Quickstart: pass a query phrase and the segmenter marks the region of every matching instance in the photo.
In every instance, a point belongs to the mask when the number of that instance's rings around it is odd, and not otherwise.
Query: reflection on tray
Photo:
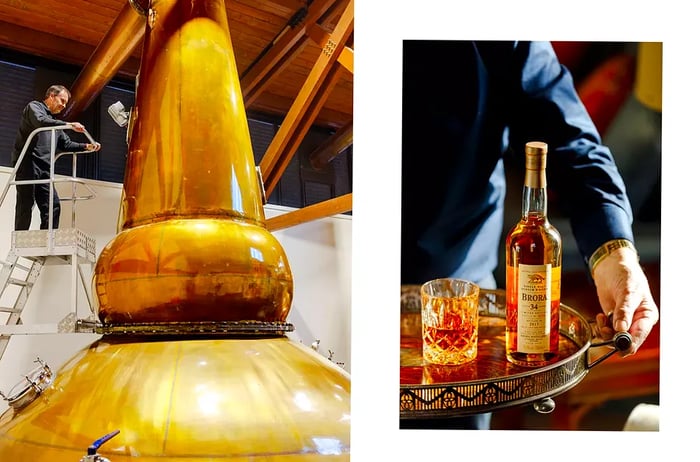
[[[420,334],[420,315],[409,314],[402,316],[402,325],[418,324],[418,336],[402,332],[401,340],[400,371],[402,385],[419,384],[435,384],[484,380],[523,373],[527,373],[531,368],[514,365],[506,360],[505,349],[505,319],[485,316],[480,316],[478,351],[477,360],[458,366],[445,366],[432,364],[422,359],[422,340]],[[577,352],[579,348],[574,342],[562,335],[560,339],[559,359],[566,358]],[[417,319],[404,319],[413,317]]]
[[[481,290],[480,298],[479,342],[477,358],[469,363],[457,366],[434,365],[423,360],[419,286],[402,286],[401,296],[400,395],[400,418],[423,418],[439,416],[453,416],[492,411],[497,409],[534,402],[557,395],[576,385],[588,372],[587,352],[591,344],[592,333],[590,324],[571,308],[562,304],[561,308],[559,356],[554,363],[536,368],[528,368],[512,364],[507,361],[505,351],[505,294],[503,290]]]

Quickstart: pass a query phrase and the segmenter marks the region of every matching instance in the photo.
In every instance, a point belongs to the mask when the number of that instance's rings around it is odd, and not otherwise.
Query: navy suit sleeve
[[[633,241],[631,208],[622,179],[609,149],[603,145],[598,132],[576,92],[572,77],[566,68],[559,63],[550,42],[520,42],[514,46],[514,66],[520,66],[519,81],[512,81],[512,96],[516,104],[509,123],[511,148],[516,152],[522,152],[527,141],[536,140],[545,141],[549,146],[547,169],[548,186],[555,192],[561,210],[569,216],[579,250],[586,261],[597,248],[606,241],[615,238],[623,238]]]

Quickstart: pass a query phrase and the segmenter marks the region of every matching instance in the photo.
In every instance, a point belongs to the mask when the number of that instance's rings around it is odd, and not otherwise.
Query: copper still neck
[[[264,218],[261,193],[258,186],[248,126],[223,1],[188,2],[172,0],[154,0],[149,11],[135,106],[132,115],[133,131],[128,151],[127,174],[124,182],[123,229],[172,218],[234,218],[261,225]]]

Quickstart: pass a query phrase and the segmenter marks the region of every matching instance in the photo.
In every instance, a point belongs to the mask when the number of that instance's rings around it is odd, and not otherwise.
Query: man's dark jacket
[[[464,262],[470,279],[479,281],[497,267],[503,220],[505,190],[504,157],[511,156],[516,163],[523,160],[525,142],[542,140],[548,144],[547,175],[548,186],[556,195],[558,205],[569,215],[573,232],[582,256],[587,260],[599,245],[612,238],[632,239],[632,214],[623,183],[608,148],[601,144],[600,136],[576,93],[570,73],[559,63],[549,42],[531,42],[404,41],[402,155],[402,263],[402,284],[421,283],[433,278],[448,276]]]
[[[31,132],[40,127],[59,126],[67,124],[67,122],[54,118],[47,105],[42,101],[32,101],[24,108],[16,137],[11,159],[13,165],[15,165],[24,146]],[[32,179],[34,168],[44,172],[49,172],[50,168],[51,136],[52,130],[47,130],[38,133],[31,141],[17,174],[17,179]],[[79,143],[72,140],[61,130],[56,130],[56,153],[85,150],[86,143]]]

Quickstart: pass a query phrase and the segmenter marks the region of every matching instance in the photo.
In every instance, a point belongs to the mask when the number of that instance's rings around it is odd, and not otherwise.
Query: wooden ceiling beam
[[[313,24],[307,30],[307,35],[316,43],[320,46],[324,46],[328,41],[330,37],[330,34],[317,25]],[[337,60],[348,70],[353,74],[353,67],[354,59],[353,49],[346,44]]]
[[[141,43],[145,34],[146,26],[146,17],[128,2],[124,6],[103,38],[95,49],[71,87],[72,96],[63,114],[66,120],[74,120],[83,110],[87,108],[113,77]]]
[[[88,60],[94,51],[94,47],[78,42],[35,30],[0,21],[0,46],[50,60],[58,61],[77,66],[83,66]],[[140,65],[139,59],[129,57],[116,74],[123,78],[135,79]]]
[[[306,3],[306,0],[248,0],[248,3],[254,4],[256,8],[274,14],[283,15],[290,12],[293,13]],[[247,3],[237,0],[237,4]],[[227,3],[234,3],[229,0],[227,0]]]
[[[344,195],[340,196],[271,218],[266,220],[266,228],[270,231],[275,231],[319,219],[346,212],[352,210],[352,192]]]
[[[278,131],[271,142],[262,159],[260,165],[265,191],[272,191],[277,184],[298,146],[310,127],[334,84],[339,77],[341,67],[338,63],[338,58],[353,31],[354,23],[354,0],[349,0],[333,32],[330,36],[293,104]]]
[[[353,123],[351,121],[326,140],[309,155],[309,160],[313,168],[319,170],[324,168],[336,157],[353,143]]]
[[[272,117],[281,121],[287,116],[294,99],[278,94],[267,92],[259,97],[256,101],[254,107],[248,108],[250,114],[255,114]],[[329,129],[335,131],[340,130],[346,124],[348,119],[353,119],[341,111],[330,108],[326,106],[319,113],[314,122],[315,126]],[[337,84],[333,91],[337,91]]]
[[[293,104],[291,109],[272,141],[261,161],[260,166],[266,191],[272,191],[276,186],[306,134],[313,124],[326,101],[333,87],[340,77],[342,68],[336,61],[330,65],[330,70],[321,81],[315,92],[308,100],[304,101],[303,108],[299,108],[299,112],[293,110],[298,101],[297,99]]]
[[[348,0],[226,0],[227,15],[238,67],[246,109],[281,120],[286,116],[321,50],[309,37],[309,28],[319,28],[327,33],[334,28]],[[76,73],[89,64],[119,13],[128,3],[148,4],[148,0],[70,0],[70,14],[66,12],[59,0],[14,0],[4,3],[0,0],[0,47],[64,65],[69,73],[74,65]],[[345,74],[335,87],[313,125],[337,131],[352,118],[352,78]],[[132,84],[138,75],[142,41],[138,45],[118,69],[113,77]],[[289,24],[287,33],[278,34]],[[73,102],[79,103],[74,91]],[[277,53],[279,49],[287,49],[285,53]],[[302,36],[297,36],[297,31],[304,31]],[[305,13],[294,16],[300,10]],[[346,50],[339,60],[348,54]]]
[[[291,34],[287,35],[277,43],[280,47],[274,46],[275,50],[265,55],[252,69],[253,73],[246,73],[241,80],[241,89],[246,108],[253,104],[264,92],[272,79],[281,73],[284,68],[288,64],[303,50],[304,42],[304,35],[303,31],[296,31],[298,34]]]
[[[241,79],[241,92],[247,107],[259,97],[271,80],[281,72],[284,68],[302,49],[307,39],[306,32],[307,28],[312,25],[332,7],[336,0],[316,0],[310,6],[303,21],[294,27],[287,25],[283,31],[275,40],[272,45],[251,68],[245,71]]]
[[[290,110],[266,151],[260,163],[262,175],[266,191],[271,191],[275,188],[287,166],[291,160],[306,134],[313,124],[328,96],[333,86],[339,78],[341,67],[338,63],[334,62],[327,73],[316,88],[314,94],[303,101],[295,100]]]

